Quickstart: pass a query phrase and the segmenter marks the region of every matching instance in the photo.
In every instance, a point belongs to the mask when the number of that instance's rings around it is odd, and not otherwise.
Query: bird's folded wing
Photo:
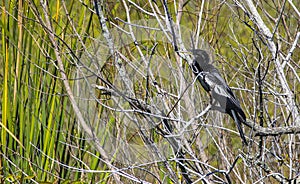
[[[235,106],[235,107],[240,108],[240,104],[234,94],[226,83],[224,79],[219,75],[221,74],[215,73],[201,72],[203,76],[204,81],[210,88],[212,92],[213,93],[217,96],[214,97],[218,99],[215,99],[222,105],[228,103],[230,103]],[[229,99],[229,102],[228,101]]]

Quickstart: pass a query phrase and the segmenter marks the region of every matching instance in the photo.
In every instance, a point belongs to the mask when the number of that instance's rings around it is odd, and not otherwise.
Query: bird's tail
[[[232,118],[233,118],[235,122],[241,138],[244,144],[247,146],[248,144],[245,137],[244,133],[242,129],[242,125],[241,125],[244,120],[245,122],[245,119],[237,114],[233,109],[232,111]]]
[[[240,136],[243,141],[243,142],[247,147],[248,144],[245,137],[244,133],[242,129],[240,120],[237,121],[239,122],[235,121],[235,122],[239,132]]]

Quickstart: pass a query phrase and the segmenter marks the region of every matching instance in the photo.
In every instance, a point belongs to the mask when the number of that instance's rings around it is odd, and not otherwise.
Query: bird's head
[[[205,71],[209,68],[210,64],[209,65],[210,59],[208,53],[204,50],[198,49],[195,49],[191,50],[191,51],[194,56],[194,59],[192,64],[192,68],[194,72],[194,73],[198,74],[200,72]]]
[[[194,60],[196,60],[201,66],[201,63],[206,64],[207,64],[211,61],[210,60],[208,53],[204,50],[198,49],[193,49],[195,50],[191,50],[191,51],[193,54],[195,58]]]

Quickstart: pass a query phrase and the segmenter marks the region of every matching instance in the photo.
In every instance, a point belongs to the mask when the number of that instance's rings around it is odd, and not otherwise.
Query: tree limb
[[[300,128],[299,126],[281,127],[274,127],[270,128],[262,127],[258,125],[251,121],[247,121],[243,123],[250,128],[253,128],[254,132],[254,136],[276,136],[286,134],[299,134],[300,132]]]

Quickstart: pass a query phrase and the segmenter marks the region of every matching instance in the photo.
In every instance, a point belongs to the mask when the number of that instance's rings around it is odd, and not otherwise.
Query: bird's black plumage
[[[192,69],[198,80],[204,89],[206,91],[210,93],[212,102],[212,108],[221,112],[229,114],[235,122],[243,142],[247,145],[247,142],[242,129],[241,123],[246,121],[246,116],[242,109],[238,100],[230,88],[222,77],[217,69],[210,63],[210,59],[208,54],[205,50],[196,49],[192,51],[195,58],[192,64]]]

